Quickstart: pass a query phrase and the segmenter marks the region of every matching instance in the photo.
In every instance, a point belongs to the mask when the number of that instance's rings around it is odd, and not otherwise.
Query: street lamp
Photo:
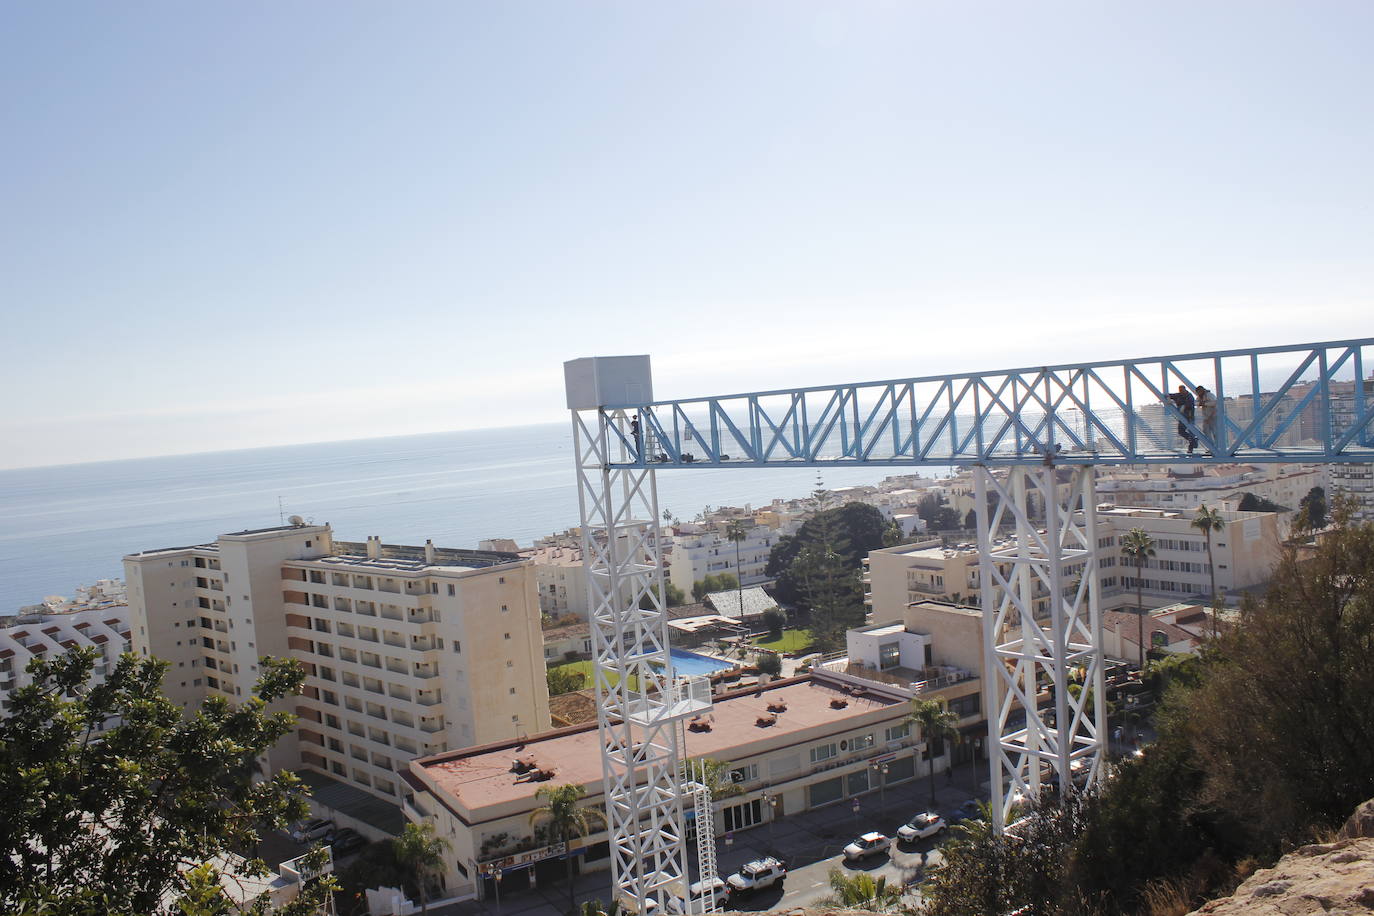
[[[885,791],[887,778],[889,771],[889,765],[885,762],[872,761],[868,764],[873,776],[879,778],[880,792],[880,804],[885,810]]]
[[[771,848],[774,844],[774,835],[775,837],[774,825],[777,814],[777,810],[780,800],[778,796],[774,795],[767,791],[765,791],[762,796],[763,801],[768,805],[769,811],[769,843]]]
[[[501,915],[500,888],[500,883],[503,877],[502,871],[499,867],[493,866],[487,870],[487,875],[492,879],[494,888],[497,916]]]

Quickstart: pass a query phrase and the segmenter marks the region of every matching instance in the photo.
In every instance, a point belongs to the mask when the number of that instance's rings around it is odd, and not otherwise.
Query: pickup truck
[[[786,866],[775,857],[767,857],[746,863],[737,873],[730,875],[727,881],[731,894],[746,894],[783,884],[786,874]]]

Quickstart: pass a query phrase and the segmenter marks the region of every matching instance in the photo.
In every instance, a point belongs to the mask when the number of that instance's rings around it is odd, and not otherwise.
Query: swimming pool
[[[735,663],[721,660],[676,648],[671,648],[670,653],[676,675],[707,675],[717,671],[730,669],[736,667]]]

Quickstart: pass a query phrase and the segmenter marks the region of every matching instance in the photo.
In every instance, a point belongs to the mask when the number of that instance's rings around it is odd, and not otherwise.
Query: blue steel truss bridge
[[[1103,643],[1097,595],[1095,466],[1107,464],[1298,463],[1374,462],[1374,338],[968,373],[655,401],[648,356],[594,357],[565,363],[568,408],[572,411],[583,542],[588,580],[614,885],[623,902],[638,912],[703,912],[715,907],[690,895],[684,809],[693,808],[699,823],[711,813],[704,783],[683,764],[683,722],[710,707],[709,687],[674,673],[667,635],[656,473],[704,467],[973,467],[975,474],[984,640],[984,693],[996,828],[1002,829],[1021,798],[1034,797],[1045,780],[1067,787],[1076,774],[1102,779],[1106,731]],[[714,837],[700,829],[696,837],[700,878],[714,875]],[[1096,689],[1073,694],[1066,688],[1075,669]],[[1049,612],[1035,613],[1035,597],[1050,594]],[[1049,686],[1053,709],[1042,710],[1040,699]]]

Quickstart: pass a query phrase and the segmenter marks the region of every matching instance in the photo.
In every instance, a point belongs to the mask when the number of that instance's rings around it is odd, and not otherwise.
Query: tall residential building
[[[279,742],[264,762],[270,770],[309,767],[395,803],[400,799],[396,775],[412,757],[530,734],[548,728],[549,714],[534,571],[531,562],[507,553],[386,545],[373,536],[364,543],[337,541],[328,525],[296,525],[223,534],[214,543],[141,552],[124,558],[134,651],[168,660],[167,695],[187,706],[217,694],[236,701],[251,693],[264,655],[300,660],[307,672],[304,694],[280,705],[300,716],[297,732]]]

